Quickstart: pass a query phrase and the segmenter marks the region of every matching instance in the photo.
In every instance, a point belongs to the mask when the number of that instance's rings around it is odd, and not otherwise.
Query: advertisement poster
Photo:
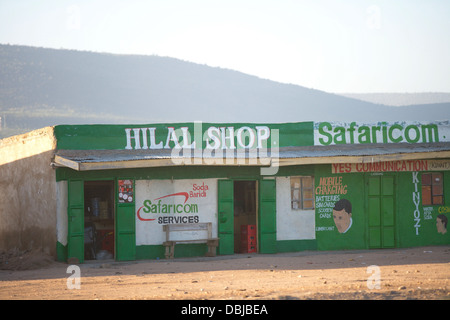
[[[365,248],[366,244],[365,234],[367,221],[366,218],[367,212],[364,208],[364,181],[363,176],[346,174],[347,175],[330,175],[324,172],[324,175],[316,175],[315,195],[316,227],[317,245],[320,250],[349,249],[360,249]]]
[[[217,235],[217,179],[191,179],[187,180],[136,180],[136,245],[160,245],[165,241],[166,236],[163,230],[163,225],[170,224],[199,223],[212,222],[213,237]],[[192,235],[193,239],[198,236]],[[186,233],[182,235],[186,238]]]
[[[119,195],[118,193],[119,202],[122,203],[129,203],[133,202],[134,197],[133,182],[132,180],[118,180],[118,189]]]

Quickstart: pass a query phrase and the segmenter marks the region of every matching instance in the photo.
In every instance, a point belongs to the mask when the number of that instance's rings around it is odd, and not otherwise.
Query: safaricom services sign
[[[136,245],[161,245],[166,238],[166,234],[163,230],[162,225],[175,223],[180,224],[211,222],[213,229],[213,235],[216,234],[218,220],[217,219],[218,194],[217,179],[178,179],[173,180],[135,180],[136,191],[135,202],[136,224]],[[188,232],[183,235],[195,238],[193,234]]]
[[[450,141],[450,129],[448,121],[444,122],[434,123],[402,122],[397,122],[393,123],[381,122],[377,124],[357,124],[356,122],[346,123],[335,123],[325,122],[315,123],[314,128],[314,145],[324,145],[322,146],[344,144],[374,144],[379,143],[383,144],[392,143],[432,143]]]

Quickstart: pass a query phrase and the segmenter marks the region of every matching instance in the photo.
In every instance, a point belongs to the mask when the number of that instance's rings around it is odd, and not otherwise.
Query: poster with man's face
[[[339,233],[346,233],[350,228],[352,224],[352,206],[349,200],[346,199],[342,199],[337,202],[336,202],[334,207],[333,210],[333,219],[337,228]]]
[[[446,234],[447,230],[447,227],[448,219],[445,215],[441,214],[437,216],[436,220],[436,224],[437,232],[441,234]]]

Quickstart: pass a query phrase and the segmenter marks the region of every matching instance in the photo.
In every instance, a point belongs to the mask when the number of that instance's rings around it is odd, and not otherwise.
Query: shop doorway
[[[257,252],[257,193],[257,181],[234,181],[233,191],[234,207],[234,253],[252,253]]]
[[[84,181],[84,260],[97,260],[114,259],[115,255],[114,219],[115,215],[114,186],[114,181]]]
[[[368,189],[369,237],[369,248],[395,248],[395,212],[396,208],[395,195],[395,176],[391,175],[373,175],[368,177]]]
[[[252,214],[242,215],[246,217],[246,223],[251,223],[256,226],[256,240],[255,247],[257,253],[273,253],[277,252],[276,232],[276,188],[275,179],[247,180],[238,180],[224,179],[218,181],[218,235],[220,239],[219,243],[218,252],[220,255],[233,254],[235,250],[242,247],[242,242],[240,237],[235,237],[236,231],[241,228],[243,224],[238,221],[242,219],[235,219],[235,197],[239,199],[250,193],[254,192],[254,197],[252,196],[246,199],[253,199],[255,211],[254,218],[251,218]],[[240,201],[236,201],[236,206],[240,205]],[[245,189],[251,191],[245,193]],[[235,189],[242,190],[234,192]],[[245,182],[250,182],[246,185],[245,186]]]

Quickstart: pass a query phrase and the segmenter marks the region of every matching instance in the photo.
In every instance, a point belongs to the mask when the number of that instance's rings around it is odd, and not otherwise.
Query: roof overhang
[[[291,155],[286,151],[279,159],[279,166],[303,165],[312,164],[352,163],[369,163],[393,161],[429,159],[439,159],[450,158],[450,143],[418,144],[405,144],[392,144],[388,145],[384,144],[360,145],[336,145],[324,147],[303,147],[302,150],[297,150]]]
[[[450,158],[450,143],[411,144],[400,143],[396,144],[367,144],[345,145],[291,147],[269,150],[219,150],[215,152],[185,149],[175,150],[64,150],[57,151],[54,158],[54,166],[65,167],[78,171],[156,167],[185,166],[256,166],[261,167],[318,164],[347,163],[365,163],[404,160],[437,159]]]
[[[64,150],[60,150],[55,154],[54,161],[54,166],[67,167],[77,171],[142,168],[153,167],[192,166],[204,166],[208,165],[217,166],[271,166],[273,159],[272,157],[262,153],[256,153],[246,150],[242,152],[231,152],[203,153],[200,149],[200,155],[191,150],[176,152],[168,150]]]

